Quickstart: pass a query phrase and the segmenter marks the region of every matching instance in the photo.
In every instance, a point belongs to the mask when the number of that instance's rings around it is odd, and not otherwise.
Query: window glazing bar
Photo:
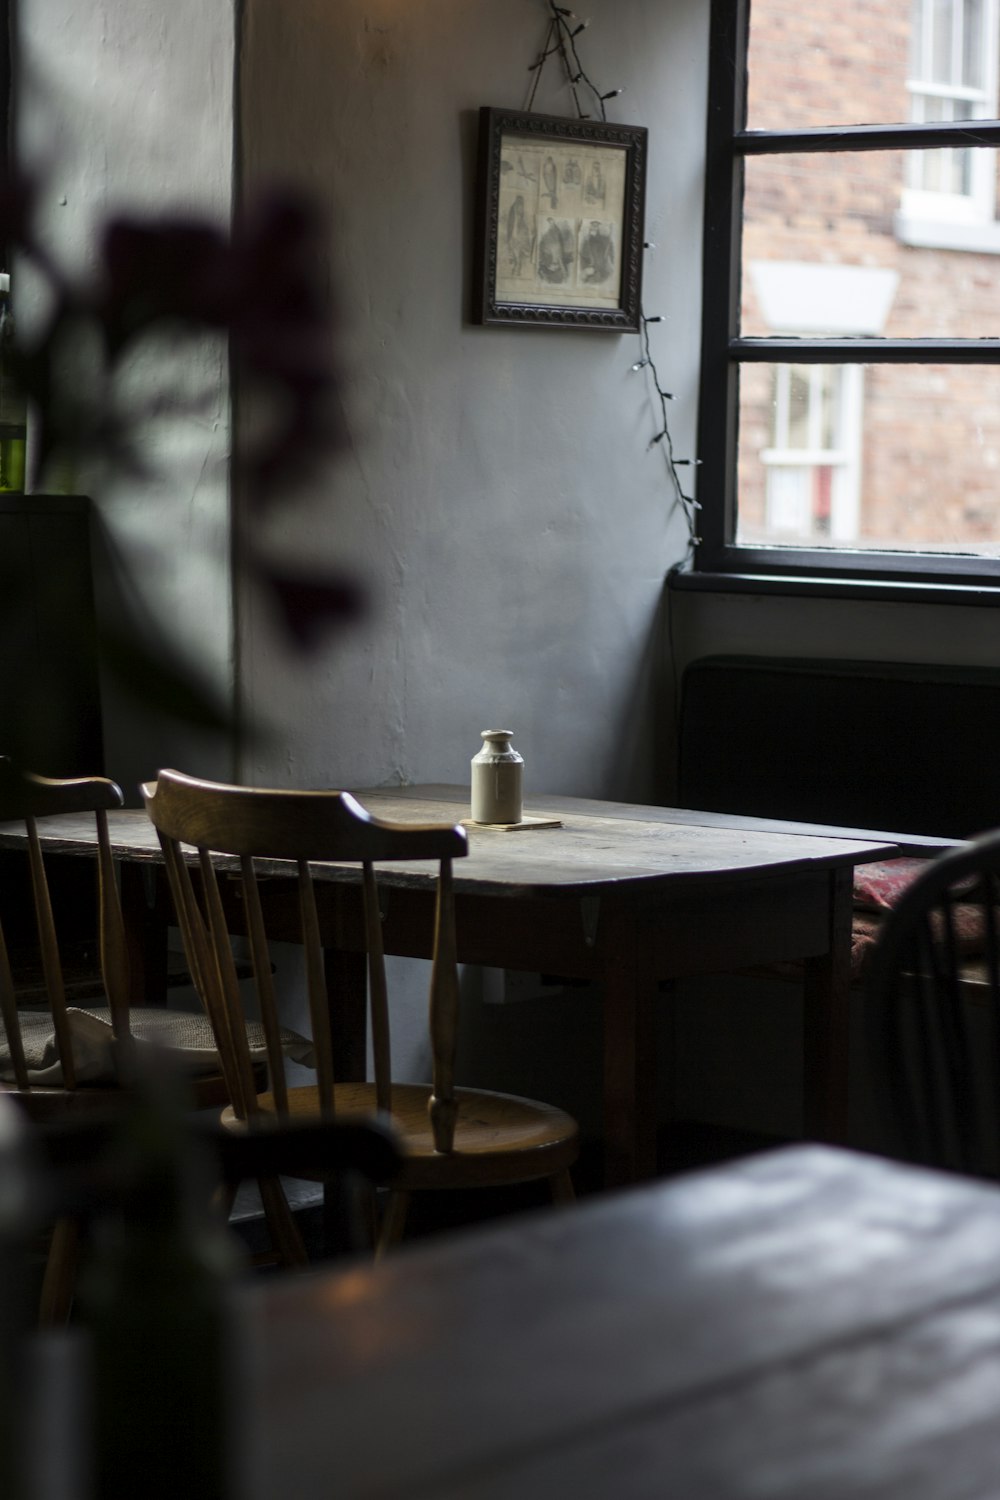
[[[738,155],[795,154],[807,152],[867,151],[908,148],[913,149],[931,149],[949,146],[1000,146],[1000,120],[977,120],[939,121],[920,124],[872,125],[819,127],[802,130],[748,130],[735,133],[732,146]]]
[[[936,338],[912,339],[846,338],[804,338],[767,337],[730,339],[728,349],[730,360],[751,363],[915,363],[992,364],[1000,362],[1000,339],[958,339]]]

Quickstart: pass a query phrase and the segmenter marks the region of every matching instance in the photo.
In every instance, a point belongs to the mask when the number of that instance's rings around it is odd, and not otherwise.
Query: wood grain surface
[[[338,1495],[477,1500],[628,1500],[651,1496],[783,1500],[961,1500],[997,1494],[1000,1461],[1000,1191],[868,1157],[815,1147],[787,1149],[735,1165],[405,1251],[374,1270],[355,1270],[250,1289],[244,1306],[254,1341],[251,1462],[254,1497],[293,1492],[299,1500],[328,1495],[333,1474]]]
[[[625,882],[651,885],[718,879],[758,879],[769,871],[785,873],[848,864],[945,847],[942,841],[838,830],[832,833],[803,831],[808,825],[783,824],[725,815],[555,797],[527,799],[527,808],[533,815],[559,818],[562,827],[535,830],[532,839],[514,839],[500,831],[474,827],[469,830],[469,855],[455,867],[455,890],[515,897],[553,893],[599,894]],[[399,790],[363,789],[355,794],[377,816],[417,822],[456,821],[467,814],[467,791],[460,787],[437,786]],[[132,861],[162,863],[156,836],[143,811],[123,811],[110,816],[112,835],[117,851]],[[48,819],[43,830],[46,846],[52,853],[91,853],[93,840],[77,819]],[[430,881],[426,865],[403,861],[379,865],[380,879],[389,885],[423,885]],[[322,863],[316,867],[316,879],[356,881],[356,868]],[[0,827],[0,847],[18,847],[24,840],[16,825]]]

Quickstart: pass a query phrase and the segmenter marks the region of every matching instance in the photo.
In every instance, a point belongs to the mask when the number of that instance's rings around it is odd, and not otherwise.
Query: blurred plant
[[[198,417],[218,403],[218,387],[191,389],[191,371],[200,367],[183,356],[189,340],[213,334],[228,339],[233,385],[247,419],[235,491],[245,508],[238,564],[268,597],[293,646],[307,651],[364,606],[358,582],[338,567],[278,562],[257,540],[266,515],[321,469],[343,439],[338,409],[334,316],[323,286],[324,224],[311,202],[290,193],[274,194],[243,216],[230,234],[194,217],[116,218],[108,222],[98,243],[94,271],[84,284],[63,274],[34,231],[33,184],[13,178],[0,185],[0,240],[43,283],[45,311],[28,337],[19,329],[11,363],[32,408],[32,468],[28,489],[44,489],[57,474],[147,478],[154,472],[149,433],[156,421]],[[202,726],[226,727],[229,721],[168,644],[142,619],[142,599],[134,593],[126,607],[132,618],[101,635],[102,658],[128,690],[156,698],[158,706]],[[156,378],[150,379],[148,357],[156,357]]]

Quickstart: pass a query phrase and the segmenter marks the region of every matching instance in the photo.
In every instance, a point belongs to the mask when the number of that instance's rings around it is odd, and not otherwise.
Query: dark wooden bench
[[[691,662],[683,673],[679,735],[677,802],[689,808],[962,839],[1000,824],[1000,670],[863,661],[716,655]],[[856,979],[871,938],[869,916],[859,910],[856,920]],[[970,961],[970,978],[975,985],[975,962]]]
[[[688,807],[844,826],[963,838],[1000,824],[1000,669],[750,656],[715,656],[692,661],[683,672],[678,749],[678,804]]]

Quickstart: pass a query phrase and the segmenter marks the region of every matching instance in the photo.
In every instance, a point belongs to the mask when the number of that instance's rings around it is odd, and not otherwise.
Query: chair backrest
[[[887,918],[866,975],[866,1022],[877,1066],[877,1087],[890,1105],[903,1154],[923,1163],[978,1175],[1000,1175],[1000,831],[996,829],[935,859],[907,890]]]
[[[375,861],[432,860],[439,863],[430,1004],[433,1081],[430,1109],[437,1150],[451,1150],[457,1109],[453,1081],[458,1011],[458,988],[452,860],[467,854],[467,836],[461,826],[389,824],[372,816],[347,792],[274,790],[219,784],[165,770],[143,790],[147,810],[160,838],[188,964],[214,1031],[234,1108],[239,1118],[252,1119],[259,1111],[244,1023],[244,1015],[220,879],[238,876],[254,986],[266,1043],[272,1093],[278,1117],[289,1115],[290,1106],[263,902],[259,887],[260,861],[288,861],[287,875],[296,887],[321,1112],[334,1116],[334,1068],[328,991],[311,862],[359,865],[363,896],[374,1075],[378,1110],[391,1110],[389,1017]],[[192,864],[199,870],[200,895],[192,878]],[[264,872],[275,876],[273,862]]]
[[[31,908],[34,915],[44,1001],[51,1021],[63,1090],[75,1090],[78,1082],[56,916],[39,831],[39,820],[80,813],[93,813],[97,835],[97,931],[101,973],[115,1041],[127,1041],[129,1030],[129,979],[125,932],[112,859],[107,812],[123,805],[122,791],[114,782],[102,777],[56,780],[18,772],[8,760],[0,760],[0,822],[21,822],[26,829]],[[19,1008],[11,962],[11,947],[23,943],[26,935],[10,925],[5,933],[0,912],[0,1009],[13,1084],[24,1094],[34,1087],[21,1023],[27,1018]]]

